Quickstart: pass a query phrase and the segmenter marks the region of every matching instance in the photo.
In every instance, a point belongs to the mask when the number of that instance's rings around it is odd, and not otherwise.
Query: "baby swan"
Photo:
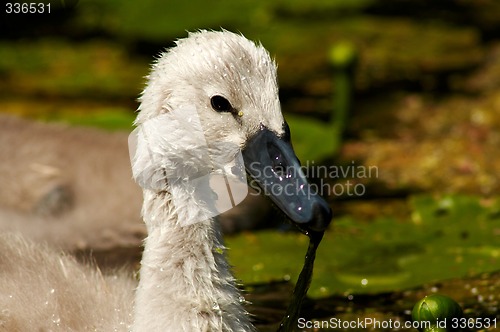
[[[227,262],[222,237],[216,216],[220,208],[217,203],[223,192],[212,184],[215,170],[224,170],[223,189],[232,197],[232,205],[237,193],[233,177],[241,170],[253,179],[290,220],[305,231],[323,231],[331,220],[331,211],[325,201],[311,191],[290,143],[290,134],[280,109],[275,65],[265,48],[229,31],[200,31],[178,41],[177,46],[162,54],[154,64],[143,93],[136,122],[137,128],[131,136],[131,159],[134,178],[143,190],[142,215],[148,231],[140,271],[140,280],[133,300],[133,282],[125,276],[106,277],[92,268],[81,266],[68,257],[59,255],[45,248],[38,248],[17,237],[2,237],[0,255],[0,331],[125,331],[144,332],[255,331]]]

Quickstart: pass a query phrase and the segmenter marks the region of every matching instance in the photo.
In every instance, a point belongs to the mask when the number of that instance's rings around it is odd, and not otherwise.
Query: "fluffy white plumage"
[[[148,230],[140,273],[140,281],[134,298],[134,280],[125,275],[104,276],[95,268],[77,264],[71,257],[58,254],[49,249],[36,247],[17,237],[3,236],[0,241],[0,331],[133,331],[137,332],[226,331],[255,331],[244,308],[245,301],[238,290],[225,257],[225,250],[219,228],[214,218],[183,226],[178,216],[197,213],[195,204],[174,205],[168,188],[145,187],[142,214]],[[283,119],[280,108],[275,65],[266,50],[243,37],[226,31],[219,32],[200,31],[176,42],[177,46],[162,54],[154,64],[145,89],[141,97],[137,125],[169,111],[195,107],[208,142],[225,142],[242,149],[249,138],[263,126],[279,135],[283,133]],[[213,111],[209,100],[214,95],[224,96],[239,113]],[[189,159],[187,154],[182,166],[196,167],[196,161]],[[192,133],[178,132],[180,143]],[[184,192],[184,200],[190,200],[190,193]],[[184,151],[189,151],[192,146],[184,146]],[[159,136],[167,133],[157,132]]]

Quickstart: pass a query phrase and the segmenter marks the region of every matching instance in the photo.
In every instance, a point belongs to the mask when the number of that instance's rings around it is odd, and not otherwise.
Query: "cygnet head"
[[[263,47],[252,42],[240,35],[225,31],[199,31],[177,41],[176,46],[161,55],[155,63],[149,76],[147,84],[140,99],[141,103],[136,121],[139,126],[148,120],[176,110],[195,109],[208,144],[212,142],[227,143],[242,150],[246,171],[281,210],[304,231],[323,231],[328,225],[331,218],[331,211],[327,203],[318,195],[312,191],[301,169],[290,142],[290,133],[282,114],[278,95],[277,74],[276,66],[269,54]],[[187,131],[184,136],[191,134]]]
[[[242,149],[248,139],[264,126],[279,135],[283,135],[283,121],[278,94],[276,66],[266,49],[250,41],[243,36],[226,31],[202,31],[190,34],[187,38],[178,40],[175,47],[162,54],[153,66],[152,71],[148,78],[148,83],[141,97],[140,113],[136,121],[138,125],[145,120],[174,109],[180,109],[194,106],[197,110],[207,138],[216,141],[227,141],[238,144]]]

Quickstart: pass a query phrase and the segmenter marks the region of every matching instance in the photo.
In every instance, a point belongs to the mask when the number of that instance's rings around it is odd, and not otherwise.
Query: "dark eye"
[[[219,95],[214,95],[216,96],[211,97],[210,102],[211,100],[211,105],[213,109],[219,112],[230,112],[234,109],[233,108],[229,101],[225,98]]]

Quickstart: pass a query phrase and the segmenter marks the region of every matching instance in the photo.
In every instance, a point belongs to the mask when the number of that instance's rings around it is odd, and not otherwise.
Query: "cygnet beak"
[[[293,150],[290,140],[288,125],[284,122],[285,132],[282,138],[264,126],[248,141],[242,152],[247,174],[258,183],[264,194],[270,198],[287,217],[303,231],[324,231],[328,226],[332,217],[332,211],[327,203],[309,184],[303,172],[299,161]]]

